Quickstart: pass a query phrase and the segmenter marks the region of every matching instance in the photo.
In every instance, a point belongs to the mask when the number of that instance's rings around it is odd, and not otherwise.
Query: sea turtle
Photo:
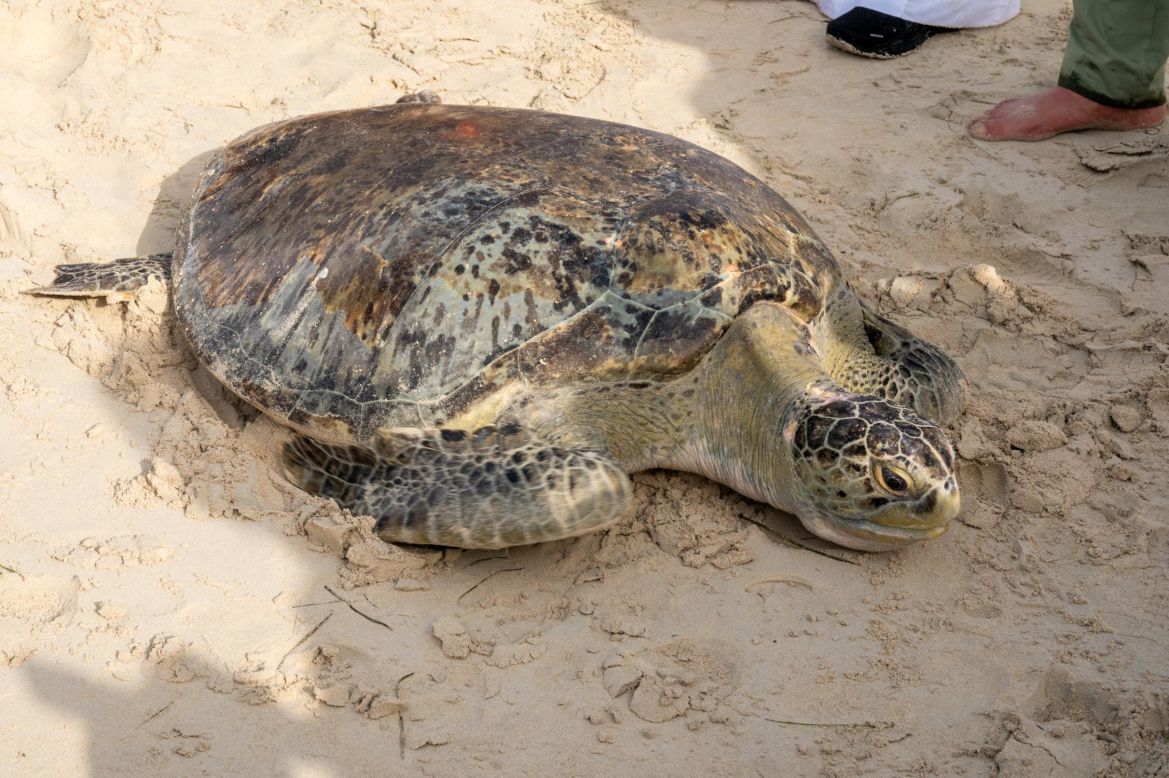
[[[258,128],[217,152],[199,178],[172,254],[62,267],[44,295],[128,295],[153,275],[171,280],[177,322],[200,361],[233,392],[298,433],[283,449],[285,471],[291,482],[377,520],[377,532],[387,541],[492,548],[570,537],[610,525],[632,512],[630,473],[652,467],[697,472],[797,516],[811,532],[850,548],[880,550],[941,535],[960,508],[954,454],[940,426],[961,412],[962,372],[943,352],[874,313],[850,290],[832,256],[796,210],[762,181],[720,156],[674,137],[612,122],[526,110],[444,105],[423,101],[299,117]]]

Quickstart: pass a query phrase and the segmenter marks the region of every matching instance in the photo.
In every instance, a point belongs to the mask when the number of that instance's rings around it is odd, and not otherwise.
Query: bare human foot
[[[1140,109],[1118,108],[1103,105],[1065,88],[1057,86],[1037,94],[1005,101],[971,122],[968,129],[971,136],[977,139],[991,141],[1015,140],[1028,141],[1043,140],[1065,132],[1090,129],[1119,130],[1135,130],[1156,127],[1166,119],[1166,105]]]

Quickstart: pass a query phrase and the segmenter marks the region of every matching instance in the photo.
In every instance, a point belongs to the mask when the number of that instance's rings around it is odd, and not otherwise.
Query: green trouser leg
[[[1169,0],[1073,0],[1074,15],[1069,29],[1068,42],[1058,84],[1103,105],[1121,108],[1149,108],[1165,103],[1165,70],[1169,49]]]

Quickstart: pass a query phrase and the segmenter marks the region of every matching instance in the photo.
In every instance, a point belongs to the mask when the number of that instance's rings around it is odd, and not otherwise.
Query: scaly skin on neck
[[[805,328],[779,305],[759,302],[748,311],[739,316],[723,338],[705,358],[696,375],[703,396],[695,409],[696,428],[702,431],[682,460],[669,466],[700,473],[733,488],[741,494],[793,513],[801,512],[794,495],[799,489],[785,432],[807,410],[816,387],[827,393],[836,388],[809,351]]]
[[[792,497],[794,473],[783,431],[787,422],[808,408],[807,388],[814,384],[832,387],[829,379],[814,359],[796,351],[807,348],[803,327],[778,305],[759,303],[738,318],[696,369],[684,377],[658,384],[641,382],[564,390],[528,406],[527,421],[542,437],[557,441],[593,444],[609,452],[629,472],[661,467],[697,473],[724,484],[749,497],[794,512]]]
[[[876,355],[867,341],[864,332],[863,311],[853,292],[847,286],[839,285],[827,296],[824,308],[812,330],[815,347],[822,356],[827,373],[845,390],[860,393],[874,393],[873,388],[879,377],[888,375],[893,369],[889,362]]]

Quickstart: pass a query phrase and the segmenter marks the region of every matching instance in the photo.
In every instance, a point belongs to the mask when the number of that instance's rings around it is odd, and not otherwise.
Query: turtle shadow
[[[173,251],[182,214],[190,201],[198,177],[219,148],[218,147],[203,152],[189,160],[160,183],[159,191],[136,244],[136,252],[140,256]]]
[[[199,154],[185,162],[173,173],[162,180],[156,197],[137,241],[135,250],[138,256],[143,256],[174,251],[183,214],[191,200],[198,178],[221,147],[215,147]],[[186,338],[177,330],[173,341],[189,370],[190,388],[194,389],[229,428],[239,430],[261,415],[261,411],[240,398],[225,386],[197,359]],[[173,301],[166,314],[173,324]]]

